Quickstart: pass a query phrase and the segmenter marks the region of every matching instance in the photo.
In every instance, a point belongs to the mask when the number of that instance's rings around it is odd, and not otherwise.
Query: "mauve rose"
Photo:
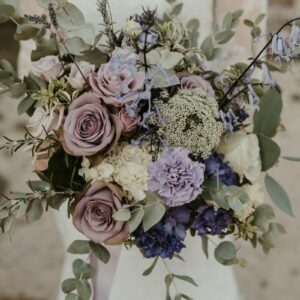
[[[181,82],[181,87],[185,89],[193,89],[200,88],[206,93],[208,97],[215,97],[215,92],[209,82],[198,75],[194,75],[190,73],[186,72],[181,72],[177,74],[177,75]]]
[[[141,120],[140,116],[138,116],[130,117],[127,111],[123,107],[118,114],[118,117],[122,123],[123,125],[122,133],[123,132],[128,132],[134,129],[140,124],[140,120]]]
[[[107,107],[103,105],[97,97],[89,93],[85,93],[71,103],[65,122],[64,127],[63,140],[62,144],[66,152],[75,156],[91,156],[101,152],[109,152],[116,144],[120,136],[123,126],[119,119],[108,111]]]
[[[91,73],[89,79],[95,94],[107,104],[119,107],[132,102],[138,99],[140,90],[143,90],[145,79],[145,72],[138,72],[136,67],[138,56],[130,51],[125,49],[116,49],[109,63],[105,64],[102,64],[97,73]]]
[[[29,124],[26,126],[30,132],[34,137],[40,138],[44,139],[47,135],[59,130],[62,125],[62,124],[64,117],[64,106],[60,105],[53,108],[48,112],[43,108],[41,107],[37,107],[32,116],[29,120]]]
[[[122,193],[115,185],[102,181],[98,181],[87,188],[87,190],[77,197],[75,206],[72,214],[73,216],[73,223],[76,228],[88,238],[97,243],[103,243],[109,245],[113,245],[120,244],[126,240],[128,235],[128,226],[127,222],[115,221],[112,215],[122,208],[122,203],[124,199]]]
[[[67,77],[68,81],[73,88],[79,90],[85,87],[86,87],[86,80],[88,80],[89,76],[90,73],[95,71],[95,65],[93,65],[87,62],[82,61],[77,63],[78,67],[74,63],[71,66],[71,68],[69,76]],[[79,67],[81,71],[81,73],[78,68]]]
[[[32,70],[35,75],[40,77],[44,79],[46,81],[50,81],[51,79],[55,79],[59,77],[63,71],[63,67],[57,56],[46,56],[35,62],[32,62]]]

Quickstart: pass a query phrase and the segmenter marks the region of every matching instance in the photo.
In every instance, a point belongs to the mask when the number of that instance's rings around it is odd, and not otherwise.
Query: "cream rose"
[[[245,176],[250,182],[254,183],[259,179],[261,172],[262,165],[260,155],[260,151],[258,137],[254,134],[247,134],[242,132],[238,132],[230,135],[225,139],[223,141],[219,147],[217,152],[224,154],[225,158],[225,161],[228,161],[233,169],[240,177],[240,181],[242,182]]]
[[[87,86],[86,85],[87,80],[88,82],[89,75],[90,73],[95,71],[95,65],[92,65],[87,62],[81,61],[82,62],[78,62],[78,67],[74,64],[71,65],[71,68],[69,76],[67,77],[68,81],[73,88],[78,90],[82,89]],[[79,66],[81,73],[78,68]]]

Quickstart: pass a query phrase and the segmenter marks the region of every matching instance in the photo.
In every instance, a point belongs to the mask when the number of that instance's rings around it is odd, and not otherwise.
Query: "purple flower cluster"
[[[220,182],[221,182],[226,185],[231,186],[229,185],[234,185],[236,180],[237,180],[237,176],[227,162],[224,161],[224,156],[223,154],[213,153],[205,162],[205,172],[207,176],[212,178],[215,177],[219,177]]]
[[[188,208],[184,207],[179,207],[168,210],[169,211],[162,221],[146,232],[142,228],[138,233],[136,237],[136,246],[141,249],[141,250],[145,258],[150,258],[159,256],[163,258],[167,258],[171,259],[175,253],[180,253],[185,246],[183,243],[186,235],[186,226],[189,222],[190,218],[190,212]]]
[[[233,219],[232,214],[228,211],[224,209],[220,208],[216,211],[212,206],[206,205],[202,205],[204,206],[200,206],[198,215],[193,223],[191,227],[196,230],[199,236],[203,236],[208,234],[213,235],[217,235],[221,234],[224,230],[228,228],[229,225],[233,223]]]
[[[201,186],[204,180],[204,175],[205,165],[198,162],[192,161],[189,157],[189,151],[186,149],[177,147],[179,148],[168,148],[164,150],[157,161],[150,164],[149,168],[150,178],[148,184],[150,191],[155,192],[164,200],[166,204],[172,207],[183,205],[192,201],[202,192]]]

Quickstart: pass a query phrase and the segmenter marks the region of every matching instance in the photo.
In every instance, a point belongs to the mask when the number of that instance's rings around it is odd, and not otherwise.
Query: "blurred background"
[[[40,221],[29,226],[21,220],[17,225],[12,242],[0,234],[0,300],[54,300],[59,284],[59,276],[64,254],[61,239],[52,214],[48,213]],[[280,240],[280,245],[267,256],[263,254],[261,250],[253,250],[251,246],[247,244],[243,245],[240,256],[246,258],[249,264],[245,270],[236,266],[235,271],[241,292],[245,300],[300,300],[300,226],[300,203],[299,199],[300,189],[300,164],[285,161],[281,161],[280,167],[274,168],[271,173],[289,192],[294,208],[296,219],[288,218],[276,209],[278,220],[286,226],[287,234]],[[278,135],[277,140],[283,150],[283,155],[300,156],[300,116],[300,79],[296,79],[292,74],[288,73],[283,75],[277,75],[283,88],[285,105],[282,122],[285,128]],[[12,159],[8,153],[0,152],[0,193],[9,189],[20,191],[25,188],[25,180],[30,174],[30,158],[27,153],[18,152]],[[26,118],[17,117],[16,112],[18,101],[4,96],[0,98],[0,136],[5,135],[14,138],[22,137]],[[268,9],[268,31],[274,31],[284,22],[294,17],[297,11],[300,16],[300,0],[269,0]],[[0,57],[8,60],[16,67],[19,45],[13,39],[14,23],[8,23],[0,26]],[[230,5],[230,0],[226,0]]]

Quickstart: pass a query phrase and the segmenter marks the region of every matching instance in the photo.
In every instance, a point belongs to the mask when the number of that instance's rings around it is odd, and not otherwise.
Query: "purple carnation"
[[[202,205],[204,206],[200,206],[198,215],[192,225],[191,228],[195,229],[198,233],[198,235],[203,236],[208,234],[213,235],[218,235],[222,233],[229,225],[233,223],[233,219],[232,214],[228,211],[220,207],[217,211],[211,206],[207,205]]]
[[[150,178],[148,184],[150,191],[155,192],[164,200],[166,204],[172,207],[181,206],[194,200],[202,191],[201,186],[204,180],[205,165],[201,163],[192,161],[189,157],[189,150],[182,148],[166,148],[156,162],[151,163],[149,168]]]

